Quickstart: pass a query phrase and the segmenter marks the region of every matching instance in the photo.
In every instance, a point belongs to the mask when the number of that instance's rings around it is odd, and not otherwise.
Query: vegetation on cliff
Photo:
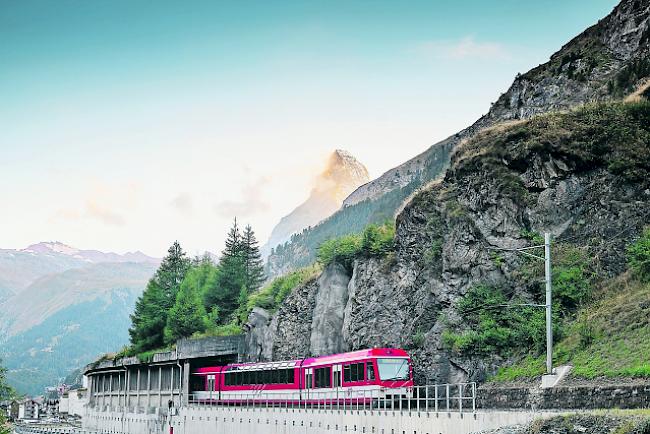
[[[333,262],[338,262],[350,269],[354,260],[360,256],[375,257],[385,256],[394,249],[395,225],[391,222],[387,222],[381,225],[371,224],[365,227],[361,233],[351,234],[327,240],[319,246],[317,256],[318,262],[325,266]]]
[[[443,343],[456,354],[487,355],[496,354],[506,357],[520,352],[522,348],[530,349],[537,354],[543,353],[546,344],[545,327],[545,311],[536,305],[544,305],[544,291],[538,291],[529,297],[522,294],[514,294],[497,286],[480,286],[472,288],[457,304],[457,309],[464,323],[471,327],[460,332],[453,331],[455,324],[443,333]],[[572,317],[576,309],[591,295],[593,274],[588,265],[588,260],[581,250],[575,247],[559,246],[554,253],[553,282],[553,305],[554,335],[561,338],[566,332],[566,322]],[[526,279],[538,280],[539,274],[537,262],[526,261]],[[499,261],[498,255],[493,260]]]
[[[298,269],[283,276],[277,277],[259,291],[250,295],[240,312],[239,316],[240,322],[245,322],[250,312],[256,307],[262,308],[270,312],[274,312],[283,302],[293,289],[316,277],[322,269],[319,265],[315,264],[310,266]]]

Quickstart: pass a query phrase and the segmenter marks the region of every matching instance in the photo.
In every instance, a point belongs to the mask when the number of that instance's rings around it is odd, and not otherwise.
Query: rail
[[[195,406],[213,406],[237,408],[248,407],[267,409],[302,409],[344,411],[376,410],[385,411],[458,412],[476,412],[476,383],[439,384],[408,387],[410,388],[381,390],[347,389],[320,391],[316,389],[302,390],[300,396],[287,396],[287,391],[250,390],[242,393],[230,392],[220,397],[218,392],[206,396],[205,392],[189,394],[189,404]]]
[[[19,434],[94,434],[99,433],[99,431],[85,430],[79,427],[63,426],[46,426],[34,424],[14,424],[12,433]]]

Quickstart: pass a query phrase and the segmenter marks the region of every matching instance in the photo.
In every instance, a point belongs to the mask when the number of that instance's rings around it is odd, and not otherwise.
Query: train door
[[[306,368],[304,372],[305,372],[305,399],[308,400],[310,399],[312,395],[311,390],[313,387],[313,368]]]
[[[209,398],[210,400],[215,399],[218,397],[215,393],[216,388],[215,387],[216,384],[215,379],[215,375],[212,374],[207,376],[207,389],[209,393]]]
[[[342,383],[342,365],[338,364],[332,366],[332,385],[334,389],[334,394],[337,400],[343,396]]]

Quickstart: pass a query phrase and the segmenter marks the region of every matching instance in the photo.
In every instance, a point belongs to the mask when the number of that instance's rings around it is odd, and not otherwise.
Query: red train
[[[193,372],[193,400],[200,402],[219,402],[223,403],[256,402],[326,403],[335,401],[385,399],[400,399],[410,397],[413,384],[411,363],[408,355],[403,349],[381,348],[290,361],[253,363],[200,368]]]

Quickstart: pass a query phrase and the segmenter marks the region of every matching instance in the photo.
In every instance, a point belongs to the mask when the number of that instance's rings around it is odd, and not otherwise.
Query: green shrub
[[[382,256],[394,250],[395,226],[391,222],[380,226],[373,224],[369,225],[363,230],[361,247],[362,251],[371,256]]]
[[[318,249],[317,257],[319,262],[324,266],[326,266],[333,262],[338,262],[347,267],[351,267],[353,261],[361,251],[362,245],[362,239],[360,235],[356,234],[351,234],[325,241]]]
[[[525,230],[521,230],[520,232],[520,236],[530,241],[532,245],[543,245],[545,241],[543,236],[537,232],[533,231]]]
[[[424,253],[423,257],[425,265],[431,266],[437,263],[440,259],[442,255],[442,239],[436,239],[432,241],[431,245]]]
[[[642,235],[637,241],[628,247],[627,254],[629,267],[637,278],[644,282],[650,282],[650,226],[645,228],[644,229]]]
[[[321,244],[317,254],[318,262],[324,266],[326,266],[333,262],[337,262],[351,269],[354,259],[362,255],[373,257],[383,257],[394,251],[395,227],[393,223],[386,223],[382,225],[369,224],[361,234],[350,234],[328,240]]]
[[[500,355],[505,356],[531,351],[538,355],[545,350],[546,340],[546,325],[544,309],[532,306],[521,306],[526,300],[515,298],[507,298],[499,288],[488,286],[478,286],[471,289],[457,304],[457,309],[462,318],[462,323],[456,328],[460,331],[448,330],[443,333],[443,344],[449,349],[459,354],[474,355]],[[554,335],[560,336],[562,332],[559,309],[555,309],[553,315]]]
[[[239,313],[239,319],[241,323],[246,322],[248,316],[254,307],[259,307],[272,312],[276,310],[281,303],[285,300],[292,290],[315,276],[322,269],[318,266],[314,266],[306,267],[276,278],[257,292],[250,295],[244,305],[244,307]]]
[[[414,348],[419,348],[423,347],[426,337],[424,332],[420,331],[418,331],[413,335],[412,340],[412,344]]]

